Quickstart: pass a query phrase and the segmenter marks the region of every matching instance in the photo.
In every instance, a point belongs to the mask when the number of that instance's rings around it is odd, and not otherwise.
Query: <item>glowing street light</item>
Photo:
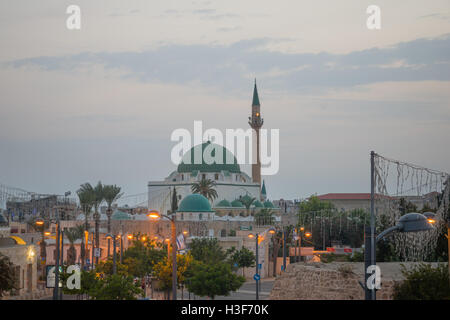
[[[44,221],[42,218],[38,218],[35,222],[36,225],[39,226],[43,226],[45,222]]]
[[[156,210],[150,210],[147,215],[149,218],[153,219],[157,219],[161,218],[161,214]]]
[[[310,237],[312,236],[312,233],[310,232],[305,232],[305,237],[309,238]]]

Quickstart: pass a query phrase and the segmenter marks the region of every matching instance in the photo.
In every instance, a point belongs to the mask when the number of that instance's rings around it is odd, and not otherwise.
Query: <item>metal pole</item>
[[[375,231],[375,219],[374,204],[375,182],[375,162],[374,164],[375,152],[371,150],[370,164],[371,162],[371,201],[370,205],[371,211],[370,234],[370,240],[371,248],[370,246],[371,252],[371,265],[376,265],[376,254]],[[371,294],[371,300],[376,300],[376,292],[375,288],[373,288]],[[367,268],[366,271],[367,273]]]
[[[446,235],[448,242],[448,259],[449,277],[450,279],[450,218],[449,221],[447,223],[447,235]]]
[[[259,250],[258,245],[258,241],[259,235],[260,234],[256,233],[256,244],[255,251],[256,269],[256,275],[259,275],[259,269],[258,271],[259,263],[259,257],[258,252]],[[256,300],[259,300],[259,282],[258,280],[254,280],[256,281]]]
[[[94,231],[92,234],[92,241],[91,245],[92,253],[91,252],[92,257],[91,266],[91,270],[95,269],[94,268]]]
[[[370,226],[366,226],[365,228],[364,237],[364,262],[365,273],[364,271],[365,277],[364,276],[365,282],[364,281],[365,294],[365,300],[371,300],[371,290],[368,289],[367,285],[367,281],[369,277],[367,270],[371,263],[371,230]]]
[[[287,270],[286,269],[286,232],[287,231],[283,230],[283,271]]]
[[[56,226],[57,230],[56,243],[56,247],[55,268],[55,272],[54,270],[55,276],[55,281],[53,293],[53,300],[58,300],[59,279],[59,263],[60,235],[60,224],[58,211],[56,208]]]
[[[112,239],[113,243],[113,274],[116,274],[117,270],[116,261],[116,237],[117,236],[113,235],[113,241]]]
[[[173,300],[177,301],[177,271],[176,250],[177,252],[176,236],[175,215],[171,218],[172,234],[172,284],[172,288]]]
[[[60,264],[63,268],[64,262],[64,230],[62,230],[61,233],[61,255],[60,253],[61,259]],[[60,300],[63,300],[63,288],[62,287],[59,293],[60,295]]]
[[[120,239],[120,262],[122,265],[123,261],[123,232]]]

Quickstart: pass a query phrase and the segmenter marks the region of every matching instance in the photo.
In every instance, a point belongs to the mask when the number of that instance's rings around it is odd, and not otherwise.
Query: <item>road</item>
[[[215,297],[215,300],[255,300],[256,297],[255,286],[256,288],[255,281],[250,281],[245,283],[238,291],[232,293],[228,296],[219,296]],[[268,279],[262,279],[260,284],[259,299],[262,300],[266,300],[268,299],[274,283],[273,277]],[[195,296],[195,301],[196,300],[210,300],[206,297],[199,297]],[[184,292],[184,300],[188,300],[189,296],[188,292]],[[181,299],[181,292],[178,293],[178,299]],[[192,301],[194,298],[191,293],[191,299]]]

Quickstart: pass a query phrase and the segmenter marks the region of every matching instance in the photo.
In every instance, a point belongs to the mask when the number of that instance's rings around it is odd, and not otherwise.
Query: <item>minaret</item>
[[[251,110],[251,117],[249,117],[249,124],[254,131],[256,138],[256,163],[252,165],[252,178],[253,182],[259,183],[261,186],[261,173],[260,150],[260,129],[263,124],[263,120],[260,113],[260,105],[256,83],[256,78],[255,81],[253,94],[253,98]],[[253,141],[253,149],[255,144],[255,141]]]

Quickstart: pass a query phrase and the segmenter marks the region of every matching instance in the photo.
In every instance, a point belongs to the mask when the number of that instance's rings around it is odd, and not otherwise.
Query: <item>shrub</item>
[[[405,277],[404,281],[395,284],[394,288],[393,299],[396,300],[450,300],[450,286],[449,279],[448,264],[440,264],[435,268],[428,264],[421,264],[408,270],[403,264],[402,267],[402,272]]]

